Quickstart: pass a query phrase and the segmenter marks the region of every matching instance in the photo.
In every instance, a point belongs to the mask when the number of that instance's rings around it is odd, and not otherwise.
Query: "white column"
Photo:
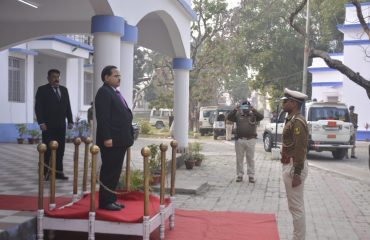
[[[101,72],[104,67],[108,65],[113,65],[119,68],[120,66],[120,53],[121,41],[120,39],[123,34],[124,28],[124,21],[122,17],[113,16],[97,15],[92,18],[92,33],[94,37],[94,43],[93,41],[94,51],[94,84],[93,88],[94,92],[94,96],[103,83],[101,77]]]
[[[178,147],[179,151],[184,150],[188,145],[189,111],[189,70],[191,69],[192,63],[191,59],[183,58],[174,58],[173,61],[174,77],[175,75],[174,84],[174,123],[175,121],[174,130],[174,136],[178,143]]]
[[[130,109],[132,109],[133,105],[133,87],[134,83],[133,82],[134,60],[134,47],[137,42],[137,27],[125,24],[125,29],[123,37],[121,37],[121,53],[120,57],[121,63],[120,67],[121,75],[121,81],[120,90],[124,97]]]

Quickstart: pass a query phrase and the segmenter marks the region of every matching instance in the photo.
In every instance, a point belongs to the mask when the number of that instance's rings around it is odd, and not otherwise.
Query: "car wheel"
[[[164,126],[163,122],[156,122],[155,127],[158,129],[162,129]]]
[[[271,152],[272,144],[272,138],[271,134],[267,134],[269,133],[265,134],[263,140],[264,144],[264,148],[266,152]]]
[[[345,156],[347,153],[347,149],[339,149],[332,151],[333,158],[338,160],[342,160]]]

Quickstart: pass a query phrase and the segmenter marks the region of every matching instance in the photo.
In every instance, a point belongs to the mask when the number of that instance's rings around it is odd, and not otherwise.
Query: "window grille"
[[[90,105],[90,104],[93,100],[93,74],[88,72],[84,72],[84,105]]]
[[[25,60],[20,58],[13,57],[9,57],[9,61],[8,64],[9,68],[8,85],[8,101],[11,102],[15,102],[24,103],[25,101]]]

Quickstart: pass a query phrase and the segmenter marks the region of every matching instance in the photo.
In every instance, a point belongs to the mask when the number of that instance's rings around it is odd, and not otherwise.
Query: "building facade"
[[[368,110],[370,101],[364,89],[350,80],[338,71],[334,69],[329,68],[322,59],[315,58],[309,70],[312,75],[312,99],[317,99],[317,101],[338,101],[346,103],[348,107],[352,105],[355,106],[355,111],[358,115],[358,123],[357,140],[363,140],[370,139],[370,133],[366,127],[370,124],[370,113]],[[355,7],[351,4],[345,4],[346,14],[345,23],[336,27],[344,34],[344,39],[343,44],[344,48],[343,53],[334,53],[330,54],[332,58],[340,60],[353,71],[358,72],[366,79],[370,80],[370,41],[364,33],[357,16]],[[370,2],[361,4],[364,17],[370,15]],[[370,18],[365,18],[365,19],[370,27]]]

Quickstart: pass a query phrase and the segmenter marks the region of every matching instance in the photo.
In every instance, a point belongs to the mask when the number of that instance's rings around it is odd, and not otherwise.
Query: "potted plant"
[[[160,145],[152,144],[148,146],[151,152],[149,162],[149,166],[151,177],[151,182],[150,180],[151,185],[155,185],[160,183],[161,175],[161,162],[159,146]]]
[[[84,141],[88,135],[89,127],[89,125],[87,121],[85,120],[80,120],[82,119],[78,116],[77,115],[75,123],[75,127],[74,129],[76,133],[76,136],[80,137],[82,141]]]
[[[193,155],[190,153],[185,153],[183,156],[184,161],[186,169],[190,170],[193,169],[194,165],[195,165],[195,161]]]
[[[18,132],[18,136],[17,140],[18,144],[22,144],[24,143],[24,139],[23,137],[27,132],[27,128],[26,124],[17,124],[15,125],[16,127]]]
[[[142,170],[138,169],[133,169],[130,173],[130,191],[139,191],[143,189],[144,185],[144,176]],[[125,170],[123,175],[122,173],[120,180],[118,184],[117,189],[123,191],[127,191],[127,189],[125,189],[126,183],[126,172]]]
[[[195,162],[195,166],[201,166],[202,162],[204,158],[204,155],[199,152],[202,150],[202,147],[200,143],[198,142],[192,142],[194,143],[189,143],[189,151],[192,156],[192,157]]]
[[[66,142],[68,143],[72,143],[73,141],[73,130],[71,129],[67,129],[66,132]]]
[[[28,136],[29,134],[28,142],[29,144],[33,144],[37,142],[37,138],[39,141],[39,137],[40,133],[38,129],[31,129],[29,130],[28,131]]]

